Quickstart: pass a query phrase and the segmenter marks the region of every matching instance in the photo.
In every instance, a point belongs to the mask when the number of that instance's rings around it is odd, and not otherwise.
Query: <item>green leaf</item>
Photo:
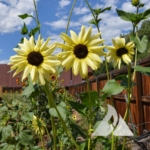
[[[101,12],[101,8],[97,8],[99,9],[92,9],[94,14],[98,16]]]
[[[26,35],[28,32],[28,30],[25,23],[24,24],[21,30],[21,34]]]
[[[83,92],[85,93],[82,93],[79,95],[81,100],[82,100],[82,104],[88,107],[90,107],[89,104],[89,96],[88,92]],[[98,98],[98,93],[96,91],[92,91],[90,92],[91,100],[91,106],[92,106],[96,105],[96,101]]]
[[[136,44],[136,46],[139,52],[142,53],[146,50],[148,42],[148,39],[146,35],[143,36],[141,42],[139,38],[140,37],[135,37],[131,35],[130,37],[131,41],[135,42]]]
[[[134,13],[124,12],[126,11],[116,9],[117,12],[119,17],[124,20],[127,21],[132,21],[136,18]]]
[[[30,17],[35,18],[31,15],[29,15],[26,13],[22,15],[18,15],[18,17],[20,17],[22,19],[27,19],[25,18]]]
[[[138,66],[133,66],[132,68],[136,69],[135,70],[145,74],[149,75],[150,71],[150,67],[146,67]]]
[[[86,111],[87,107],[84,105],[77,102],[69,101],[68,102],[71,106],[73,108],[78,112],[83,115],[86,116]]]
[[[108,95],[110,94],[107,93],[105,93],[101,95],[101,100],[102,102],[106,100]]]
[[[101,13],[102,13],[107,10],[110,10],[111,8],[112,7],[107,7],[103,9],[102,8]]]
[[[37,27],[33,29],[32,28],[29,34],[30,38],[33,34],[33,37],[35,35],[38,30],[39,32],[40,27]]]
[[[35,91],[34,88],[32,84],[28,84],[30,85],[28,86],[23,90],[22,95],[24,95],[29,96],[31,93]]]
[[[83,132],[80,126],[75,123],[71,123],[70,125],[73,130],[75,130],[78,134],[84,138],[88,137],[87,136],[86,133]]]
[[[95,19],[91,19],[89,22],[89,24],[92,24],[97,25],[97,21],[96,23]]]
[[[79,145],[79,149],[81,150],[85,150],[86,145],[86,141],[82,142],[80,142]]]
[[[19,134],[19,139],[21,140],[19,140],[21,144],[26,146],[27,145],[33,142],[33,135],[30,135],[28,132],[24,131],[20,133]]]
[[[34,112],[33,114],[33,112],[29,112],[27,113],[20,118],[24,121],[32,121],[33,119]]]
[[[140,2],[139,7],[143,8],[141,7],[144,7],[145,4],[141,3]]]
[[[143,12],[143,19],[147,19],[150,18],[150,9],[147,9],[147,10]]]
[[[123,91],[124,87],[120,86],[114,79],[112,80],[107,81],[107,82],[102,90],[102,92],[109,93],[107,94],[114,95],[118,94]]]
[[[57,108],[60,114],[64,121],[65,119],[66,121],[66,104],[63,102],[61,102],[61,103],[57,105]],[[49,111],[50,115],[55,116],[53,117],[58,117],[59,118],[57,111],[56,112],[55,108],[50,108]]]
[[[8,125],[2,128],[2,141],[4,141],[10,136],[11,136],[12,131],[13,133],[12,126]]]
[[[44,150],[38,146],[34,146],[30,148],[32,149],[30,150]]]
[[[15,146],[13,145],[7,144],[0,150],[15,150]]]
[[[96,9],[92,9],[94,13],[94,14],[98,16],[99,14],[104,12],[104,11],[112,9],[110,8],[112,7],[107,7],[103,9],[100,8]]]
[[[120,75],[116,77],[115,76],[115,80],[122,80],[122,79],[127,77],[127,74],[123,74],[121,75]]]

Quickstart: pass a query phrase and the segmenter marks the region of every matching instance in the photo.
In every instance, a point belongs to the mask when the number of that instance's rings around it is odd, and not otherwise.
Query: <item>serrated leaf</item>
[[[28,86],[23,90],[22,95],[24,95],[29,96],[32,92],[36,91],[34,89],[34,86],[31,84],[28,85],[30,86]]]
[[[139,52],[142,53],[146,50],[148,42],[148,39],[146,35],[143,36],[141,42],[139,38],[140,37],[135,37],[131,35],[130,37],[131,41],[135,42],[136,44],[136,46]]]
[[[34,112],[33,114],[33,112],[29,112],[27,113],[20,118],[24,121],[32,121],[33,119]]]
[[[19,140],[22,145],[27,145],[31,143],[32,141],[33,143],[32,139],[33,141],[33,135],[31,135],[27,133],[24,131],[20,133],[19,134],[19,139],[21,140]]]
[[[126,11],[116,9],[117,12],[119,17],[124,20],[127,21],[133,21],[135,18],[135,14],[134,13],[124,12]]]
[[[150,67],[137,66],[133,66],[132,68],[133,68],[137,71],[141,72],[142,73],[150,73]]]
[[[80,126],[77,124],[73,122],[69,125],[73,128],[71,129],[76,130],[74,131],[78,132],[78,134],[79,134],[84,138],[88,137],[87,136],[86,133],[84,133]]]
[[[114,79],[112,80],[107,81],[107,82],[102,90],[102,92],[109,93],[107,94],[114,95],[118,94],[123,91],[124,87],[120,86]]]
[[[13,133],[12,126],[8,125],[4,127],[3,126],[2,133],[2,139],[0,140],[4,141],[10,136],[11,136],[12,131]]]
[[[88,107],[90,107],[89,104],[89,96],[88,92],[83,92],[85,93],[82,93],[79,95],[81,100],[82,100],[82,104]],[[92,91],[90,92],[91,100],[91,106],[92,106],[96,105],[96,101],[98,98],[98,93],[96,91]]]
[[[13,145],[7,144],[0,150],[14,150],[15,148],[15,146]]]
[[[143,19],[147,19],[150,18],[150,9],[147,9],[147,10],[143,12]]]
[[[69,101],[68,102],[71,106],[73,108],[79,113],[85,116],[86,116],[86,111],[87,107],[84,105],[77,102]]]
[[[62,102],[56,106],[60,114],[64,121],[66,118],[66,104],[63,102]],[[54,109],[56,108],[50,108],[49,111],[50,115],[55,116],[53,117],[58,117],[59,119],[59,116],[56,110]]]

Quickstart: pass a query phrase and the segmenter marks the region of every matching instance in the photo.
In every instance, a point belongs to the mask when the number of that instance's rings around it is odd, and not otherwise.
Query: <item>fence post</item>
[[[143,111],[142,96],[142,89],[143,91],[142,86],[142,76],[140,72],[136,72],[136,76],[135,80],[137,84],[137,86],[135,88],[136,105],[136,107],[135,105],[137,112],[136,110],[136,115],[137,125],[138,125],[144,122],[143,115]],[[142,134],[143,132],[143,125],[139,125],[141,126],[138,126],[138,134]]]
[[[0,86],[0,97],[2,97],[2,86]]]

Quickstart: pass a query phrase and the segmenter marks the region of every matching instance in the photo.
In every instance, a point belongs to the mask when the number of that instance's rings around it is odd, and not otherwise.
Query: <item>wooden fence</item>
[[[6,87],[0,86],[0,97],[2,97],[2,94],[7,93],[21,93],[22,91],[22,87]]]
[[[150,77],[142,74],[140,72],[136,72],[135,81],[137,84],[137,86],[134,86],[132,90],[132,94],[131,103],[130,109],[133,123],[137,128],[139,134],[143,133],[143,129],[150,130]],[[125,95],[126,91],[124,91],[119,94],[114,96],[113,98],[115,106],[116,109],[118,114],[120,114],[123,118],[126,108],[126,103],[124,95]],[[106,74],[103,74],[99,75],[90,80],[91,91],[92,90],[93,90],[97,91],[102,90],[104,86],[107,81],[107,77]],[[74,93],[79,93],[83,92],[87,90],[85,81],[79,84],[70,85],[72,86],[67,86],[67,88],[72,95],[76,94]],[[119,75],[123,74],[127,74],[127,67],[124,67],[119,70],[114,70],[110,72],[110,76],[112,80],[113,79]],[[150,66],[150,57],[147,57],[138,62],[139,65],[146,66]],[[106,99],[109,100],[109,97]]]

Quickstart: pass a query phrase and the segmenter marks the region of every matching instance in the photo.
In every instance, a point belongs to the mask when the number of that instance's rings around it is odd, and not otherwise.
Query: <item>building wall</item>
[[[14,70],[13,72],[9,72],[10,70],[10,66],[9,66],[6,64],[0,64],[0,86],[7,87],[20,87],[16,82],[16,78],[19,76],[17,75],[14,77],[13,78]]]
[[[21,76],[21,72],[20,74],[15,76],[16,77],[13,77],[14,71],[10,72],[9,73],[10,69],[10,65],[9,67],[7,64],[0,64],[0,86],[5,87],[19,87],[21,86],[16,83],[16,78],[20,76]],[[60,77],[59,76],[59,81],[63,80],[64,81],[60,84],[63,86],[68,86],[81,83],[82,81],[82,77],[81,79],[80,75],[74,76],[71,69],[67,71],[64,68],[64,70]],[[87,68],[89,69],[89,75],[92,71],[91,68]]]

